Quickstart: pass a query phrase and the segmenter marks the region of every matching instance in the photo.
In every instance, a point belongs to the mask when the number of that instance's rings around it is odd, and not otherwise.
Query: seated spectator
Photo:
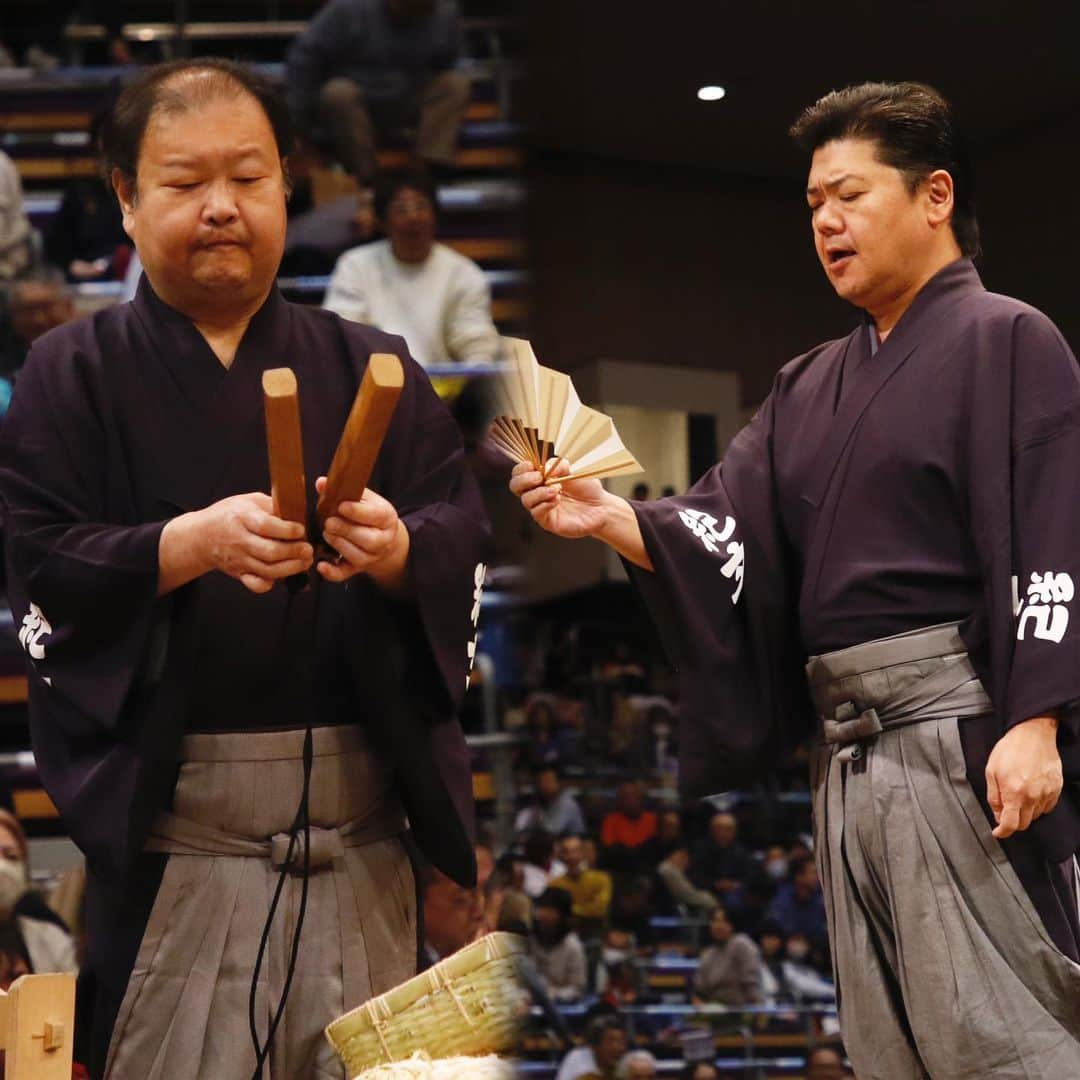
[[[815,949],[827,949],[827,927],[823,896],[813,858],[808,856],[791,859],[789,866],[789,879],[781,885],[767,911],[766,918],[778,924],[788,936],[797,933],[803,934]]]
[[[687,874],[690,863],[689,851],[683,847],[671,851],[658,866],[657,873],[666,899],[670,902],[668,906],[689,915],[707,915],[719,907],[719,901],[711,891],[695,887]]]
[[[609,927],[630,933],[639,946],[649,946],[653,944],[655,935],[650,922],[653,914],[651,899],[651,879],[644,875],[620,875],[614,882],[612,901],[609,913]]]
[[[418,866],[418,874],[423,891],[424,957],[429,967],[451,955],[475,939],[481,929],[484,912],[483,897],[480,887],[468,889],[455,882],[435,867],[425,863]]]
[[[543,829],[553,836],[559,837],[571,834],[583,834],[586,830],[581,808],[571,792],[563,788],[560,776],[556,768],[549,765],[541,765],[534,773],[534,803],[520,811],[515,820],[515,832],[520,833],[535,829]]]
[[[625,781],[617,787],[615,808],[604,817],[601,832],[601,862],[604,867],[617,871],[634,873],[650,871],[648,842],[654,837],[657,829],[657,820],[655,812],[645,809],[642,785],[636,781]]]
[[[616,1080],[655,1080],[657,1073],[657,1060],[648,1050],[638,1049],[629,1052],[621,1059],[616,1069]]]
[[[100,176],[68,180],[60,206],[44,234],[44,254],[49,262],[63,271],[69,281],[123,280],[133,248],[132,244],[124,229],[118,200]],[[101,131],[107,112],[103,109],[94,114],[90,128],[91,143],[99,160],[101,156]]]
[[[376,195],[375,214],[388,238],[349,250],[336,261],[323,306],[348,319],[367,324],[404,337],[413,358],[423,366],[450,361],[487,362],[497,358],[500,337],[492,321],[490,290],[482,270],[469,259],[435,240],[437,217],[437,191],[429,178],[417,173],[402,173],[379,184]]]
[[[644,988],[643,971],[635,961],[633,936],[624,931],[610,928],[604,936],[599,964],[596,971],[596,991],[603,1000],[617,1007],[635,1003]]]
[[[523,858],[521,883],[523,892],[529,897],[535,899],[547,889],[551,878],[563,876],[566,868],[555,856],[555,843],[553,837],[543,829],[537,829],[526,836],[522,852]]]
[[[843,1054],[834,1047],[820,1046],[809,1052],[806,1063],[806,1080],[842,1080],[851,1075],[845,1066]]]
[[[27,866],[27,844],[25,835],[17,819],[7,811],[0,811],[0,950],[9,956],[24,956],[27,967],[22,972],[17,964],[9,964],[8,977],[13,980],[20,973],[44,973],[76,972],[78,968],[75,945],[69,933],[61,925],[61,920],[49,909],[40,895],[30,888]]]
[[[549,882],[550,886],[565,889],[573,897],[572,912],[577,922],[578,929],[589,935],[599,932],[607,921],[612,895],[612,884],[610,876],[604,872],[590,868],[585,856],[582,837],[571,835],[563,840],[558,851],[565,866],[565,873]]]
[[[541,982],[549,996],[556,1001],[574,1001],[586,993],[587,973],[585,951],[580,939],[570,928],[572,899],[564,889],[549,888],[537,898],[534,904],[534,921],[532,931],[531,955]]]
[[[614,1078],[617,1065],[626,1052],[628,1044],[626,1031],[622,1020],[610,1010],[591,1019],[586,1025],[586,1046],[571,1051],[561,1064],[555,1080],[610,1080]]]
[[[45,332],[70,320],[75,316],[74,306],[59,272],[54,270],[42,270],[32,275],[10,283],[6,290],[6,311],[0,311],[0,377],[8,383],[7,399],[10,399],[10,390],[33,342]],[[7,409],[5,400],[0,415]]]
[[[713,890],[724,904],[734,909],[738,909],[742,889],[749,877],[753,868],[753,861],[750,855],[737,841],[738,828],[736,819],[732,813],[720,812],[711,818],[707,837],[695,852],[691,862],[691,878],[701,886]]]
[[[558,727],[554,710],[550,701],[540,697],[530,702],[526,711],[526,726],[528,739],[523,748],[522,757],[525,764],[534,769],[545,766],[556,766],[568,757],[571,747],[567,731]]]
[[[702,953],[694,981],[694,1002],[709,1002],[732,1006],[758,1004],[764,1001],[761,957],[758,947],[746,934],[736,933],[724,910],[719,907],[712,915],[709,926],[709,945]]]
[[[328,140],[342,166],[363,185],[371,183],[375,170],[376,133],[407,126],[415,128],[413,152],[417,160],[443,171],[453,167],[459,133],[470,94],[470,80],[454,68],[461,54],[461,18],[454,0],[330,0],[289,47],[287,55],[287,94],[297,125],[317,142]]]
[[[681,1080],[720,1080],[720,1075],[715,1065],[708,1061],[687,1062],[681,1076]]]
[[[819,1002],[835,1002],[835,986],[809,964],[810,945],[802,934],[792,935],[785,944],[783,932],[777,923],[769,923],[763,928],[760,938],[765,999],[769,1004]]]
[[[25,209],[21,180],[16,165],[8,155],[0,150],[0,281],[13,279],[25,271],[32,263],[31,228]]]

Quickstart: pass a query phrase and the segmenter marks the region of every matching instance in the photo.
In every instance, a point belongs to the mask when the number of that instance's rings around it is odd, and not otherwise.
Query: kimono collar
[[[874,354],[887,345],[891,351],[903,348],[893,343],[901,339],[906,339],[919,332],[922,325],[967,292],[985,289],[971,258],[961,257],[943,267],[919,291],[883,342],[879,341],[877,350],[872,346],[876,337],[873,318],[864,312],[864,323],[866,327],[870,353]]]
[[[233,363],[227,368],[222,364],[192,320],[162,300],[156,293],[144,272],[141,278],[132,305],[158,356],[162,359],[193,404],[202,404],[206,394],[212,394],[231,376],[254,364],[260,368],[275,365],[274,354],[288,337],[290,321],[290,306],[275,284],[263,304],[252,317],[239,344]]]

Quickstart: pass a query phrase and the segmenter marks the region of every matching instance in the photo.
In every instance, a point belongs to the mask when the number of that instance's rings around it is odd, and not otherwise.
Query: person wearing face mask
[[[39,894],[30,888],[27,865],[27,844],[25,835],[17,819],[7,811],[0,810],[0,935],[8,947],[8,955],[21,955],[25,957],[28,972],[39,974],[78,971],[75,943],[56,915],[49,911]]]

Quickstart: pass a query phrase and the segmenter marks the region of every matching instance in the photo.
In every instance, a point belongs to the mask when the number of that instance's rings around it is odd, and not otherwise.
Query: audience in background
[[[657,817],[653,811],[645,809],[643,788],[639,781],[629,780],[619,784],[616,794],[615,808],[603,818],[601,832],[601,858],[603,866],[612,870],[632,873],[651,870],[648,843],[655,836],[657,829]]]
[[[461,17],[453,0],[330,0],[291,45],[286,59],[289,102],[299,128],[318,145],[328,144],[346,170],[367,186],[374,177],[376,138],[388,129],[414,128],[413,154],[417,160],[440,171],[453,167],[459,133],[471,91],[468,77],[455,69],[462,47]]]
[[[612,1009],[593,1017],[586,1025],[585,1031],[586,1045],[570,1051],[561,1064],[555,1080],[612,1080],[619,1062],[627,1051],[628,1039],[624,1024]]]
[[[453,361],[472,363],[494,361],[499,351],[499,336],[491,317],[490,289],[482,270],[469,259],[435,240],[437,217],[437,192],[431,179],[419,173],[401,173],[378,184],[374,212],[388,238],[350,250],[337,260],[323,305],[343,317],[403,336],[414,359],[423,365]]]
[[[536,829],[525,837],[522,850],[521,875],[521,887],[526,896],[534,900],[546,890],[551,879],[562,876],[567,868],[556,858],[556,847],[554,838],[542,829]]]
[[[451,955],[476,938],[482,927],[484,908],[481,887],[466,889],[430,864],[420,864],[419,869],[420,882],[423,888],[424,958],[428,967]]]
[[[77,972],[78,967],[75,943],[57,915],[49,909],[40,895],[30,888],[27,860],[28,846],[22,827],[15,816],[6,811],[0,811],[0,952],[7,956],[9,969],[5,978],[11,981],[20,973],[38,973]],[[26,965],[23,969],[15,960],[22,957]]]
[[[571,834],[582,835],[585,831],[585,823],[580,806],[572,793],[563,787],[559,772],[555,766],[545,764],[538,767],[534,773],[534,802],[520,811],[515,821],[515,831],[520,834],[535,829],[543,829],[553,836],[559,837]]]
[[[694,982],[695,1000],[731,1006],[761,1004],[764,998],[761,957],[759,948],[747,935],[736,932],[723,908],[717,908],[711,916],[708,929],[710,944],[702,953]]]
[[[823,897],[814,860],[811,856],[801,856],[789,862],[789,880],[781,884],[768,908],[766,917],[780,926],[787,935],[802,934],[814,948],[827,949],[827,924]]]
[[[691,876],[700,886],[713,890],[722,902],[734,909],[739,906],[743,887],[749,877],[753,865],[749,853],[737,842],[738,828],[736,817],[728,811],[714,814],[709,823],[708,835],[696,851],[691,861]]]
[[[556,1001],[572,1001],[581,998],[587,991],[587,972],[585,951],[579,936],[570,928],[572,902],[570,893],[558,888],[548,888],[534,901],[531,955],[541,981],[550,997]]]
[[[660,863],[657,870],[658,877],[665,891],[666,908],[694,915],[709,914],[719,907],[719,902],[714,894],[708,890],[695,887],[687,874],[690,864],[689,851],[684,847],[671,851]]]
[[[584,845],[580,836],[572,835],[565,837],[558,849],[565,871],[561,876],[551,879],[549,886],[566,890],[572,896],[572,912],[579,930],[590,932],[600,931],[606,923],[612,898],[612,883],[610,875],[602,871],[591,869],[586,859]]]
[[[0,149],[0,281],[11,280],[27,269],[33,261],[33,252],[31,244],[31,226],[25,210],[21,179],[14,163],[8,155]]]
[[[624,1056],[616,1068],[616,1080],[654,1080],[657,1075],[657,1060],[649,1051],[640,1049],[631,1051]]]

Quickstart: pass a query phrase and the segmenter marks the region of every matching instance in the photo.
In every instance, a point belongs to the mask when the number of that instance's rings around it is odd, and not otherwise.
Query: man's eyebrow
[[[161,164],[165,167],[190,167],[200,164],[205,158],[196,154],[174,154],[165,158]],[[249,158],[262,156],[263,151],[260,146],[253,144],[239,147],[227,154],[232,162],[240,161]]]
[[[851,173],[843,173],[836,177],[816,185],[812,184],[807,187],[806,192],[807,196],[815,194],[822,189],[833,189],[837,187],[845,181],[851,179],[862,180],[866,179],[859,174]]]

